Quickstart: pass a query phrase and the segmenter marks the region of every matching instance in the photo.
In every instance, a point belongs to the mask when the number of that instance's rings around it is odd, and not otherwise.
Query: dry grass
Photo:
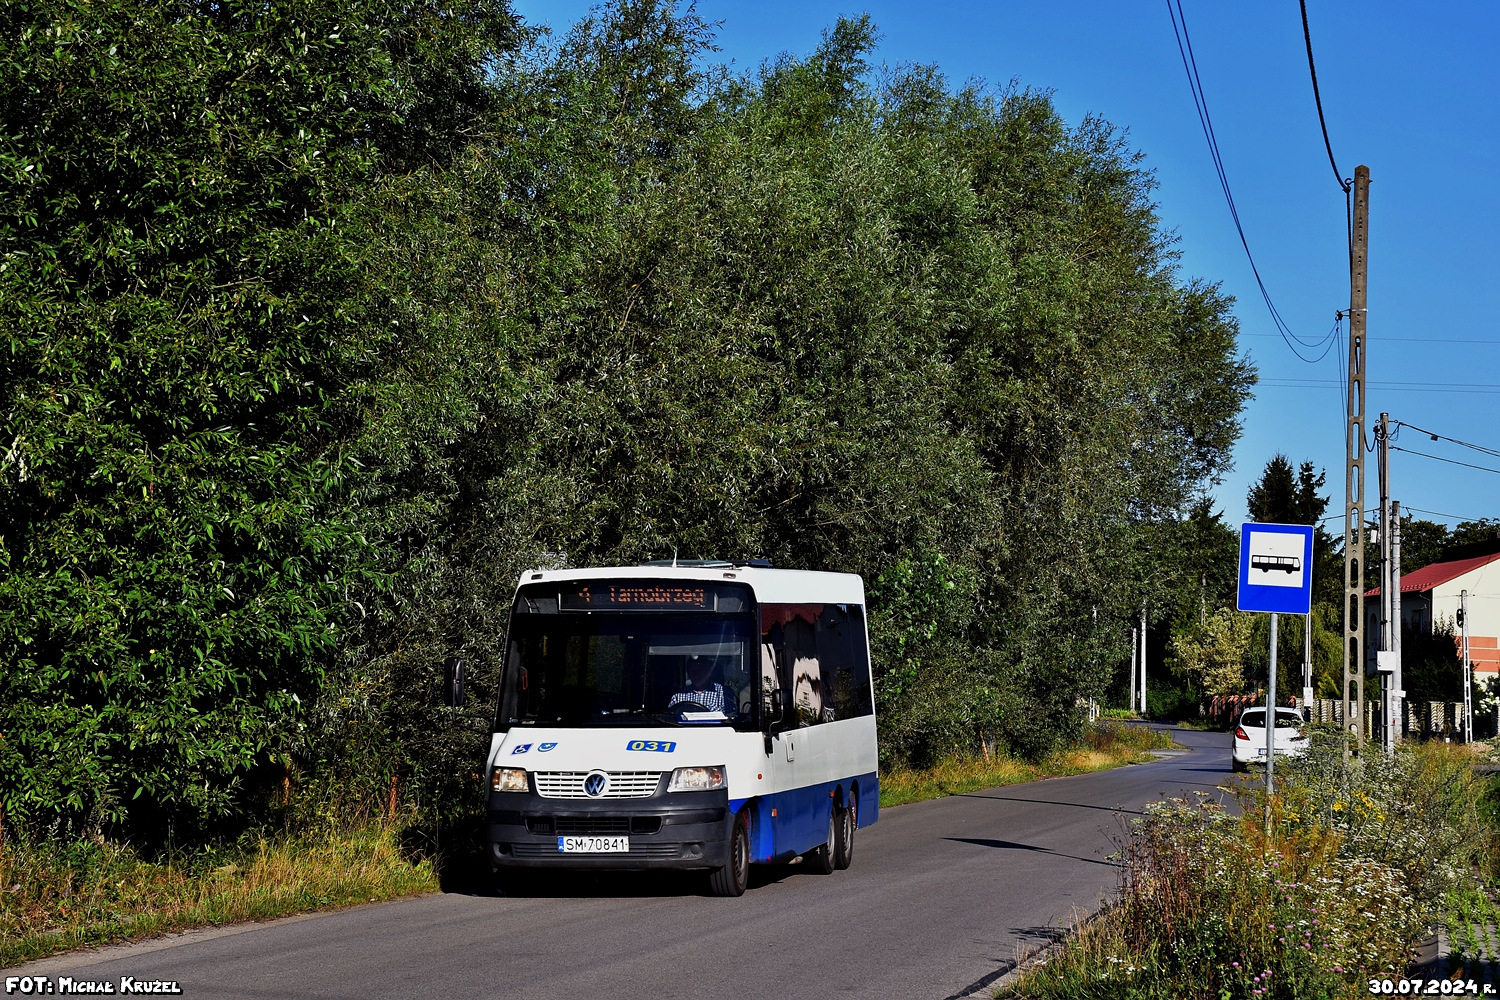
[[[431,860],[409,858],[398,848],[396,828],[377,822],[355,830],[323,836],[261,839],[234,848],[201,849],[188,858],[146,860],[126,845],[84,842],[0,845],[0,968],[69,950],[195,928],[271,918],[438,890],[438,877]],[[1167,733],[1105,721],[1090,729],[1085,745],[1033,764],[1001,756],[949,761],[924,771],[898,770],[882,775],[881,803],[890,806],[1047,777],[1083,773],[1148,759],[1147,750],[1174,746]]]
[[[1025,762],[1000,754],[989,757],[954,758],[927,769],[893,769],[881,775],[881,806],[887,807],[1046,778],[1093,772],[1151,759],[1148,750],[1177,747],[1166,731],[1126,725],[1106,719],[1089,728],[1084,746],[1055,754],[1037,763]]]
[[[408,895],[439,888],[430,861],[403,858],[392,829],[377,825],[326,839],[263,840],[229,851],[202,852],[185,862],[144,860],[128,847],[107,843],[0,847],[0,968],[79,947],[152,936],[192,928],[263,919]]]
[[[1203,797],[1151,804],[1122,846],[1120,894],[1114,905],[1085,925],[1042,964],[1030,969],[997,995],[1034,1000],[1172,1000],[1182,997],[1260,1000],[1331,1000],[1368,995],[1369,977],[1392,978],[1405,974],[1411,944],[1433,919],[1445,916],[1459,948],[1473,958],[1489,948],[1486,930],[1494,911],[1475,885],[1474,868],[1486,864],[1493,835],[1479,805],[1485,793],[1466,750],[1440,744],[1404,745],[1391,757],[1375,753],[1345,761],[1341,734],[1317,733],[1307,755],[1279,766],[1281,789],[1271,800],[1269,828],[1262,826],[1264,800],[1255,786],[1239,786],[1240,816]]]

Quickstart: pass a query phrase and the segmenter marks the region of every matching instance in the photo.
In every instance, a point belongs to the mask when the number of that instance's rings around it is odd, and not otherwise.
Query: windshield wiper
[[[648,713],[642,713],[643,716],[650,719],[664,721],[674,726],[681,726],[682,724],[677,714],[673,712],[652,712]]]

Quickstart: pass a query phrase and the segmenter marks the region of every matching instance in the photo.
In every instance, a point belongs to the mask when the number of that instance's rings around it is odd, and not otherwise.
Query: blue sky
[[[1500,323],[1494,321],[1500,222],[1495,196],[1484,197],[1500,142],[1500,77],[1493,69],[1493,48],[1500,39],[1500,4],[1480,0],[1434,5],[1346,0],[1309,0],[1309,17],[1325,115],[1340,173],[1350,178],[1359,163],[1371,168],[1367,418],[1371,429],[1382,411],[1411,425],[1500,451]],[[840,14],[870,13],[882,36],[877,62],[936,64],[954,84],[975,78],[1051,90],[1060,113],[1072,124],[1092,112],[1122,127],[1156,173],[1161,224],[1178,236],[1181,276],[1218,281],[1236,299],[1242,350],[1261,371],[1230,472],[1214,493],[1228,522],[1245,520],[1245,492],[1276,451],[1327,471],[1331,515],[1343,507],[1345,372],[1338,348],[1315,364],[1301,363],[1281,340],[1263,302],[1223,198],[1192,100],[1165,0],[1050,3],[1022,0],[936,3],[702,0],[696,8],[708,21],[718,21],[719,59],[746,70],[781,52],[807,54]],[[1349,301],[1344,203],[1319,132],[1297,0],[1257,3],[1183,0],[1183,8],[1226,172],[1255,261],[1280,314],[1303,340],[1320,340]],[[1500,475],[1397,451],[1392,458],[1393,496],[1423,517],[1444,522],[1500,515]],[[1500,459],[1404,427],[1395,446],[1500,471]],[[590,7],[589,3],[514,0],[524,19],[562,31]],[[1366,505],[1379,502],[1373,455],[1367,471]]]

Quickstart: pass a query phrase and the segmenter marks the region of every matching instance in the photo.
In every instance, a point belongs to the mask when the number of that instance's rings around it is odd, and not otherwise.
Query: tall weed
[[[1009,995],[1042,998],[1329,998],[1367,995],[1367,979],[1404,974],[1414,940],[1445,911],[1454,893],[1473,885],[1473,868],[1494,856],[1491,830],[1478,807],[1483,795],[1467,751],[1439,744],[1403,745],[1390,757],[1374,751],[1345,760],[1341,733],[1321,733],[1303,758],[1278,767],[1278,791],[1269,801],[1270,824],[1262,823],[1268,801],[1258,786],[1239,786],[1240,817],[1202,796],[1154,804],[1131,828],[1122,849],[1120,898],[1045,964],[1020,978]]]

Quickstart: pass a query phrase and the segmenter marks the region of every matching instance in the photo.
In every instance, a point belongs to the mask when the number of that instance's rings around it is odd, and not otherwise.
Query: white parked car
[[[1249,708],[1242,713],[1234,733],[1232,752],[1232,770],[1243,771],[1251,764],[1264,764],[1266,757],[1266,710],[1262,708]],[[1304,753],[1308,745],[1305,723],[1298,709],[1278,707],[1275,714],[1274,733],[1274,752],[1283,756],[1295,756]]]

